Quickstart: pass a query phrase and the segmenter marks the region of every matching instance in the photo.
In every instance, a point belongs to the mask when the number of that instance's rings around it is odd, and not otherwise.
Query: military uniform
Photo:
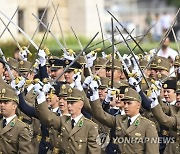
[[[170,128],[169,136],[172,137],[174,137],[174,142],[172,142],[168,143],[165,149],[164,154],[179,154],[180,152],[180,128],[179,130],[180,126],[180,111],[176,112],[178,113],[172,116],[169,116],[165,114],[160,106],[161,105],[157,105],[156,107],[152,109],[152,112],[159,123],[169,128]]]
[[[115,128],[116,137],[118,137],[122,140],[126,141],[126,139],[140,139],[149,138],[149,139],[158,137],[156,129],[155,124],[149,120],[139,115],[133,123],[128,128],[128,117],[126,116],[119,115],[115,116],[115,117],[108,114],[103,111],[98,99],[93,102],[91,102],[91,106],[94,113],[95,118],[99,120],[102,123],[111,128]],[[144,154],[144,153],[148,154],[153,153],[151,154],[159,153],[158,143],[146,142],[138,142],[124,142],[120,144],[118,144],[118,141],[116,142],[113,143],[117,143],[119,147],[120,153],[135,154],[133,153]],[[138,96],[136,92],[128,87],[128,93],[126,89],[125,91],[125,95],[124,100],[126,97],[129,101],[129,99],[137,98],[136,100],[141,96]]]
[[[0,121],[0,153],[7,154],[18,154],[16,153],[32,154],[31,143],[31,139],[29,134],[30,134],[28,126],[24,123],[19,120],[18,119],[16,115],[14,113],[14,118],[13,116],[9,123],[6,124],[6,125],[3,123],[4,119],[8,118],[10,117],[3,117]],[[10,89],[6,88],[2,88],[0,92],[0,101],[7,101],[9,100],[18,103],[18,100],[16,95],[14,91]],[[3,116],[3,113],[2,114]]]
[[[52,113],[48,110],[48,107],[46,102],[42,102],[44,103],[38,104],[36,102],[36,109],[39,116],[40,120],[44,123],[49,127],[52,127],[60,132],[58,136],[60,140],[58,149],[54,149],[60,153],[70,153],[75,154],[75,153],[79,154],[94,153],[100,153],[100,148],[96,142],[96,138],[98,134],[98,129],[96,124],[90,120],[85,118],[83,115],[73,129],[71,123],[71,117],[69,116],[63,116],[59,117]],[[70,88],[72,91],[72,95],[69,97],[67,97],[67,101],[76,101],[79,99],[83,99],[82,93],[79,90]],[[43,114],[46,113],[45,115]]]
[[[164,154],[179,154],[180,152],[180,112],[179,107],[175,106],[171,106],[169,110],[170,115],[166,115],[163,111],[161,106],[159,104],[152,108],[152,112],[157,120],[160,124],[165,126],[169,128],[169,136],[173,139],[172,142],[167,143],[167,145],[165,149]],[[178,81],[177,84],[177,88],[176,93],[179,94],[180,92],[180,81]]]

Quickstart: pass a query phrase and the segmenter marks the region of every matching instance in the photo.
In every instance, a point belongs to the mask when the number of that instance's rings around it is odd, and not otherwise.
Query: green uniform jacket
[[[180,110],[175,114],[171,116],[166,115],[163,111],[160,105],[158,105],[152,109],[152,112],[157,120],[160,124],[165,126],[171,129],[169,131],[171,139],[169,143],[167,143],[167,145],[165,149],[164,154],[179,154],[180,152]]]
[[[58,140],[60,140],[59,147],[59,149],[61,153],[80,154],[100,154],[101,151],[99,146],[96,141],[96,137],[98,136],[98,127],[95,123],[88,119],[87,119],[83,116],[79,121],[74,127],[72,130],[71,124],[71,120],[70,116],[62,116],[60,117],[48,110],[48,107],[46,102],[42,102],[44,103],[38,104],[36,102],[36,110],[39,117],[41,121],[49,127],[51,127],[59,131]]]
[[[29,134],[29,130],[26,124],[18,120],[17,116],[14,118],[3,128],[2,123],[3,125],[2,118],[0,121],[0,153],[5,154],[32,154],[31,147],[31,139]]]
[[[128,129],[128,117],[126,116],[119,115],[115,116],[115,117],[105,112],[104,112],[98,99],[97,101],[91,102],[91,107],[93,111],[94,117],[99,121],[109,127],[115,129],[116,137],[114,140],[115,143],[118,144],[121,153],[134,154],[158,154],[159,152],[159,146],[158,142],[155,143],[150,141],[152,139],[158,139],[158,136],[156,128],[154,123],[140,115]],[[145,142],[141,141],[145,138],[150,140]],[[134,140],[137,139],[137,141]]]

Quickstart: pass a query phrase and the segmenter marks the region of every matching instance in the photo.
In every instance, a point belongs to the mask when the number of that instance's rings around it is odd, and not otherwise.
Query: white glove
[[[32,55],[30,51],[25,47],[22,47],[23,50],[20,51],[19,54],[21,60],[27,61],[28,55],[29,53],[30,57]]]
[[[136,55],[135,54],[136,61],[133,56],[131,59],[131,60],[133,64],[133,71],[135,72],[139,72],[139,66],[138,68],[139,62],[139,57]],[[136,62],[137,59],[138,65]]]
[[[40,104],[46,101],[46,96],[44,92],[42,91],[40,91],[37,97],[37,103]]]
[[[25,85],[25,78],[23,77],[17,77],[16,79],[12,80],[11,85],[11,86],[15,91],[18,96],[22,90],[24,85]]]
[[[151,89],[153,89],[157,95],[158,97],[160,94],[161,90],[159,89],[162,89],[162,83],[159,81],[155,81],[155,83],[151,84]]]
[[[116,89],[111,89],[110,87],[107,91],[107,94],[105,98],[105,105],[106,103],[109,104],[110,102],[111,101],[112,101],[114,96],[116,93]]]
[[[43,92],[48,93],[50,89],[54,89],[54,88],[49,82],[45,84],[44,85],[42,89]]]
[[[39,83],[36,83],[33,88],[34,92],[39,95],[42,91],[43,87],[43,85]]]
[[[78,72],[77,73],[73,75],[73,80],[75,84],[75,88],[79,89],[81,92],[83,89],[83,88],[81,84],[81,74],[82,73]]]
[[[151,95],[150,94],[149,98],[151,101],[151,108],[153,108],[159,104],[158,100],[157,96],[158,98],[156,91],[154,90],[152,90]]]
[[[134,87],[138,93],[142,90],[141,89],[139,85],[137,80],[135,78],[131,77],[130,77],[128,81],[130,85]]]
[[[106,59],[107,54],[104,52],[102,52],[102,58],[105,59]]]
[[[42,83],[40,82],[39,82],[35,84],[33,88],[34,91],[37,95],[37,103],[40,104],[46,101],[46,96],[44,90],[43,92],[43,87],[44,87]]]
[[[123,55],[123,59],[125,63],[128,68],[132,65],[130,58],[130,57],[127,56],[129,55],[125,54]]]
[[[84,83],[83,82],[83,87],[84,89],[88,88],[88,87],[92,80],[93,80],[91,76],[87,76],[89,77],[86,77]]]
[[[27,61],[27,56],[28,58],[27,54],[28,56],[28,52],[25,50],[23,50],[19,52],[20,59],[26,61]]]
[[[86,55],[87,59],[87,64],[85,65],[86,69],[88,67],[92,67],[93,65],[94,60],[97,58],[97,53],[94,53],[94,54],[91,52]]]
[[[100,99],[99,98],[98,88],[99,86],[97,82],[98,81],[92,80],[90,84],[89,85],[90,89],[92,93],[91,97],[90,95],[90,100],[93,101],[98,100],[96,99]]]
[[[38,58],[41,65],[41,66],[45,66],[46,62],[46,54],[44,50],[39,50],[38,54],[39,58]]]
[[[75,52],[71,49],[67,49],[67,53],[66,51],[63,56],[65,57],[63,58],[70,60],[74,60],[75,59],[74,55],[75,57]]]

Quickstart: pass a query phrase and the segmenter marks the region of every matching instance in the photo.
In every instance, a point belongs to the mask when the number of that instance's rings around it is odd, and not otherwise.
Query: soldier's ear
[[[80,102],[79,108],[82,109],[84,105],[84,102],[80,100],[79,104]]]

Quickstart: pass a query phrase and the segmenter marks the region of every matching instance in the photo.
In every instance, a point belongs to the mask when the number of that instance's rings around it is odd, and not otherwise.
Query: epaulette
[[[156,124],[154,122],[150,120],[145,117],[140,116],[142,117],[140,118],[148,121],[152,123],[152,124]]]
[[[16,119],[24,125],[28,127],[29,127],[29,125],[21,120],[22,119]]]
[[[96,123],[91,120],[87,118],[83,118],[86,120],[92,123],[98,125]]]

